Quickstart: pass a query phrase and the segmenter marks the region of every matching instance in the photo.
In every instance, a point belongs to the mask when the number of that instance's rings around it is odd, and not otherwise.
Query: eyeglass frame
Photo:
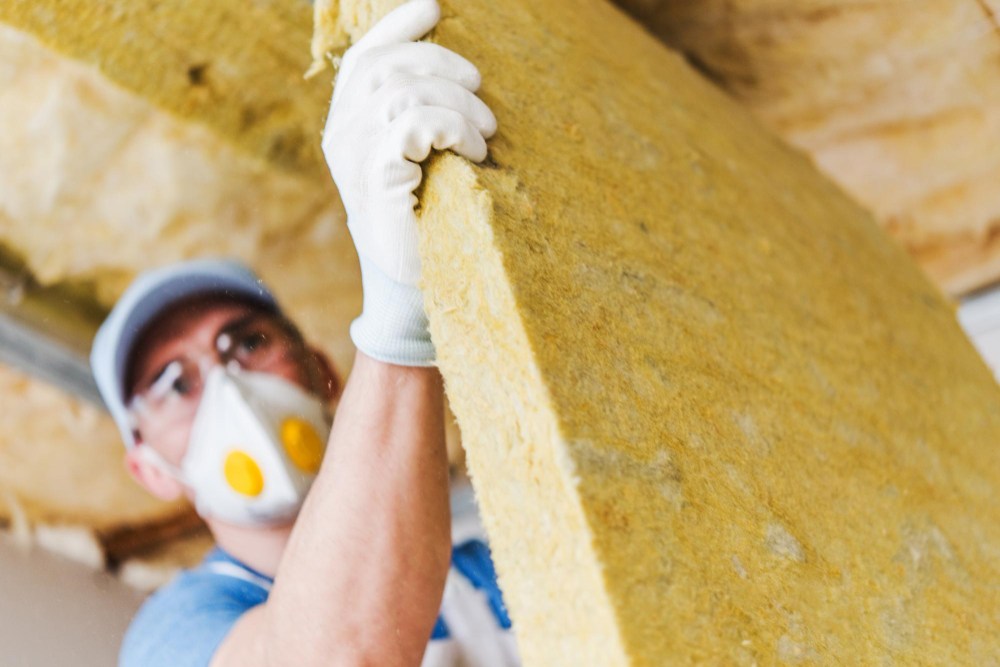
[[[281,313],[263,310],[256,310],[223,325],[215,335],[213,341],[214,352],[193,358],[189,355],[182,355],[166,362],[141,389],[132,391],[125,402],[127,412],[135,430],[138,426],[140,415],[159,414],[166,424],[174,424],[186,415],[178,412],[172,418],[164,415],[164,409],[169,406],[166,401],[179,406],[186,398],[189,402],[186,412],[192,414],[200,401],[205,378],[210,370],[218,365],[230,368],[237,367],[246,371],[266,372],[284,361],[293,360],[305,362],[309,349],[298,327]],[[234,331],[263,321],[276,326],[269,332],[262,332],[266,335],[280,333],[286,349],[273,351],[271,356],[263,360],[242,360],[229,356],[235,354],[240,342],[225,339],[232,338]],[[169,401],[176,382],[182,378],[185,370],[196,372],[195,386],[183,394],[175,394],[174,400]],[[148,392],[157,387],[165,394],[151,401],[147,396]],[[262,334],[259,325],[255,330],[247,331],[247,336]],[[185,361],[189,362],[186,368],[176,366]],[[306,368],[311,376],[314,371],[310,368]],[[208,356],[215,357],[206,363]]]

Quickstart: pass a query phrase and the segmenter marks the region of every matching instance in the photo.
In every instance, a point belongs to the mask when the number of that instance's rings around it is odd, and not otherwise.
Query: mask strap
[[[140,444],[137,447],[137,455],[146,462],[183,484],[187,484],[184,473],[181,469],[165,460],[161,454],[148,445]]]

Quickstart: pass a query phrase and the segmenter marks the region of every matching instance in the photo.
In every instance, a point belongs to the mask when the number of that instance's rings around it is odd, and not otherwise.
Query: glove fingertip
[[[485,160],[488,154],[488,149],[484,140],[480,142],[475,142],[471,145],[460,145],[453,148],[455,152],[475,163],[479,163]]]
[[[495,135],[498,129],[498,122],[495,115],[490,111],[489,115],[484,118],[480,124],[480,130],[483,137],[488,139]]]

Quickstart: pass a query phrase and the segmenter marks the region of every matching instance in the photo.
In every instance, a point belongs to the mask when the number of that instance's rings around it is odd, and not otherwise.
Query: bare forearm
[[[359,353],[337,412],[326,460],[304,507],[283,558],[266,612],[267,652],[282,657],[284,664],[348,664],[417,665],[429,638],[440,602],[450,554],[447,457],[444,444],[441,378],[436,369],[399,367],[377,362]]]

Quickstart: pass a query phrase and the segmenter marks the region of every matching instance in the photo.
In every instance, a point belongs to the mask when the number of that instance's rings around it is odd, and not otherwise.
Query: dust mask
[[[194,419],[188,449],[179,470],[170,471],[194,492],[196,508],[201,515],[240,525],[267,525],[291,520],[296,516],[320,466],[331,427],[329,411],[322,401],[293,383],[275,375],[216,366],[207,374],[200,403]],[[153,450],[146,448],[154,458],[160,458]]]

